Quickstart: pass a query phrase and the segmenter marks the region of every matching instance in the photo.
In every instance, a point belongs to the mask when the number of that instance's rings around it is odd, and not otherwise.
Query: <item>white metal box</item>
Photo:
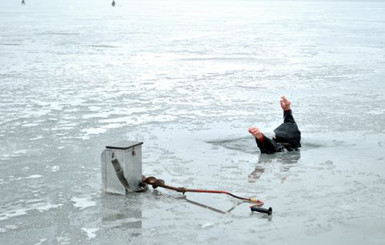
[[[124,195],[131,191],[140,191],[142,189],[142,146],[143,142],[133,141],[121,141],[105,147],[107,148],[101,154],[101,165],[103,189],[103,193],[111,193]],[[127,181],[129,188],[125,188],[120,179],[122,175]],[[117,168],[120,168],[118,173]]]

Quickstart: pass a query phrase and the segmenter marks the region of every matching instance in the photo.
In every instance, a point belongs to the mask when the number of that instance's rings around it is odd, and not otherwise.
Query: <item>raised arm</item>
[[[269,154],[283,150],[283,146],[278,144],[264,135],[263,134],[259,129],[259,128],[253,126],[249,128],[249,132],[254,136],[258,147],[260,149],[261,153],[267,153]]]
[[[280,101],[281,107],[284,111],[291,110],[291,103],[285,96],[281,96],[281,100]]]
[[[295,123],[294,119],[292,115],[291,106],[291,102],[284,96],[282,96],[280,102],[281,108],[283,109],[284,115],[284,122],[290,122]]]

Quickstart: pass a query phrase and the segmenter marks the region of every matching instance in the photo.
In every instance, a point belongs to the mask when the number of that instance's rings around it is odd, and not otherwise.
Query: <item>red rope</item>
[[[264,204],[263,201],[253,198],[248,198],[237,196],[227,191],[213,190],[194,189],[193,189],[185,189],[185,192],[189,192],[206,193],[211,193],[222,194],[226,194],[238,199],[239,199],[255,203],[257,203],[253,206],[261,206]]]
[[[179,192],[185,193],[186,192],[209,193],[224,194],[226,194],[238,199],[254,203],[256,204],[253,206],[261,206],[265,203],[255,198],[248,198],[237,196],[227,191],[214,190],[194,189],[190,189],[182,187],[176,187],[170,186],[165,184],[163,180],[162,180],[151,176],[144,179],[143,178],[143,182],[153,186],[154,189],[158,187],[161,187]]]

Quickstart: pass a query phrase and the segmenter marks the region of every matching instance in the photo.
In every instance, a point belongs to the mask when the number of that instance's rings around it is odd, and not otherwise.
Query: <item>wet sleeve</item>
[[[292,113],[292,111],[290,110],[286,110],[288,111],[284,111],[284,122],[288,122],[295,123]]]
[[[261,153],[265,153],[269,154],[282,151],[282,146],[278,144],[271,139],[263,135],[263,139],[264,140],[260,141],[257,139],[255,139],[258,147],[260,149]]]

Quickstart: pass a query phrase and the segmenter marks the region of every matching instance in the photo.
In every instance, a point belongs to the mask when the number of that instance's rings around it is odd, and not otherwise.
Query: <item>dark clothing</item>
[[[261,153],[265,153],[269,154],[277,152],[281,152],[285,150],[285,149],[289,151],[297,150],[297,148],[301,147],[300,141],[301,139],[301,133],[298,128],[297,124],[296,124],[292,115],[292,110],[287,110],[289,111],[284,111],[284,122],[278,127],[274,131],[276,136],[272,139],[267,138],[264,134],[262,140],[256,139],[257,144],[261,152]]]

